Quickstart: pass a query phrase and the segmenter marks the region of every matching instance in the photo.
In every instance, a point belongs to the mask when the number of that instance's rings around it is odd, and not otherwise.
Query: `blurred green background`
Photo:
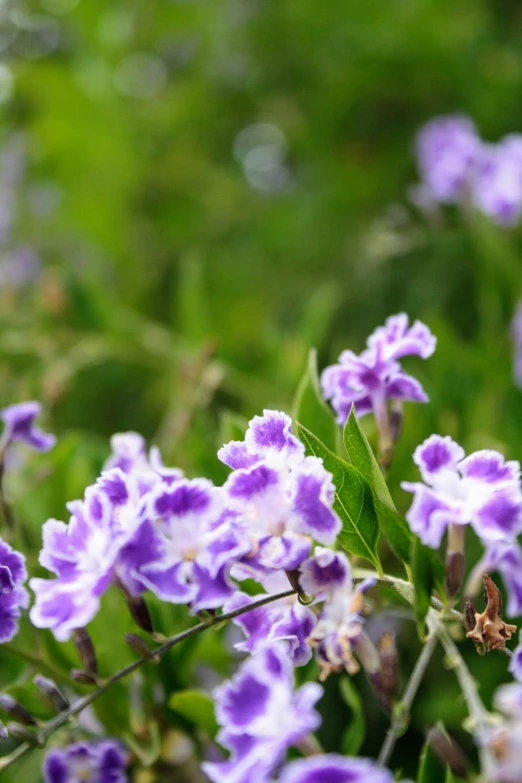
[[[501,231],[477,216],[446,210],[441,221],[429,224],[407,197],[417,177],[412,149],[417,128],[437,113],[470,113],[486,140],[522,129],[522,5],[514,0],[357,0],[316,3],[306,0],[2,0],[0,10],[0,405],[33,398],[43,401],[47,427],[60,436],[52,454],[31,458],[8,475],[8,487],[36,557],[42,522],[51,515],[63,518],[65,501],[82,495],[108,455],[108,437],[115,431],[135,429],[160,446],[167,462],[220,482],[227,473],[214,456],[218,447],[264,407],[289,410],[311,346],[318,347],[321,369],[346,347],[361,351],[367,334],[390,314],[404,310],[428,323],[440,341],[430,361],[405,363],[430,394],[430,405],[407,406],[404,432],[390,477],[393,494],[403,511],[410,500],[397,484],[414,476],[412,449],[433,431],[452,435],[468,449],[492,446],[521,459],[522,395],[513,383],[509,321],[522,290],[522,231]],[[439,662],[415,711],[410,747],[421,745],[421,726],[441,716],[454,729],[463,715],[451,673],[441,680]],[[486,702],[506,671],[503,659],[478,659],[470,649],[470,666],[481,680]],[[362,751],[375,753],[387,723],[372,712],[376,728]],[[404,630],[406,672],[419,651],[413,630]],[[412,775],[412,758],[399,744],[398,759]],[[479,550],[471,544],[469,562]]]

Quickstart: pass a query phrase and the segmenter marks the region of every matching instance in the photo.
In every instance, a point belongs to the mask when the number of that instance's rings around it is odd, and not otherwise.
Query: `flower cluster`
[[[314,683],[307,683],[295,691],[293,668],[281,643],[271,643],[260,647],[257,653],[243,663],[234,677],[215,691],[216,713],[221,728],[217,738],[221,745],[230,751],[230,758],[224,761],[203,763],[203,769],[213,783],[250,783],[255,777],[256,783],[269,783],[277,771],[279,783],[383,783],[393,783],[391,773],[367,760],[333,755],[321,755],[284,764],[286,752],[291,747],[299,748],[306,744],[308,734],[318,728],[321,719],[313,707],[322,695],[322,687]]]
[[[522,134],[510,134],[494,144],[483,142],[471,120],[463,115],[432,118],[418,133],[416,148],[418,165],[422,180],[423,202],[460,203],[467,201],[500,225],[511,226],[518,223],[522,214]]]
[[[355,404],[358,416],[362,416],[370,412],[375,414],[379,429],[387,429],[387,400],[394,399],[406,401],[427,402],[428,398],[419,382],[402,370],[399,360],[408,355],[415,355],[425,359],[432,355],[436,346],[436,340],[427,326],[417,320],[410,328],[407,314],[402,313],[388,318],[384,326],[376,329],[367,341],[367,348],[358,356],[348,349],[339,356],[339,363],[326,368],[321,377],[322,388],[325,399],[330,400],[337,415],[338,422],[344,426],[352,405]]]
[[[305,456],[302,444],[291,434],[291,419],[283,413],[266,410],[263,416],[252,419],[244,442],[232,442],[220,449],[220,458],[234,469],[223,487],[216,487],[206,479],[185,479],[179,470],[164,468],[157,450],[147,456],[143,440],[135,432],[113,437],[113,453],[97,483],[87,489],[83,500],[68,504],[71,517],[69,524],[50,519],[43,528],[44,543],[39,562],[58,577],[51,580],[35,578],[30,581],[37,599],[30,616],[35,626],[51,628],[58,639],[66,640],[73,630],[85,626],[97,613],[101,596],[110,584],[117,584],[133,597],[149,589],[164,601],[189,604],[193,612],[221,607],[228,599],[241,600],[230,574],[239,579],[252,576],[265,580],[298,567],[309,555],[314,541],[333,544],[341,523],[332,509],[334,490],[331,478],[319,459]],[[311,618],[295,606],[292,619],[301,623],[301,637],[311,625]]]

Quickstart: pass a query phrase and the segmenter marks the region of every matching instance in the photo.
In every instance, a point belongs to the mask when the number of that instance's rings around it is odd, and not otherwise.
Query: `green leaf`
[[[351,553],[369,560],[382,574],[382,568],[377,553],[377,547],[379,536],[379,521],[375,511],[371,487],[356,468],[338,457],[332,452],[314,435],[299,423],[298,434],[305,447],[307,454],[322,458],[325,469],[332,473],[336,491],[334,509],[342,520],[342,528],[339,538],[341,545]]]
[[[419,638],[424,642],[425,636],[425,619],[430,607],[431,598],[434,588],[442,592],[444,581],[444,568],[433,551],[421,543],[419,538],[414,536],[412,547],[411,563],[413,580],[415,591],[414,607],[416,615]]]
[[[413,536],[407,523],[397,511],[376,459],[357,418],[355,406],[353,404],[343,434],[344,442],[351,464],[359,470],[372,487],[374,498],[374,504],[380,525],[395,555],[404,563],[409,562]]]
[[[306,368],[298,387],[292,408],[294,422],[298,421],[312,432],[317,433],[318,437],[331,451],[335,451],[336,445],[337,425],[332,411],[328,408],[321,395],[317,364],[317,353],[315,349],[310,349]]]
[[[344,755],[353,756],[357,755],[364,741],[366,733],[366,723],[364,714],[362,698],[354,686],[351,679],[344,677],[340,683],[340,692],[343,699],[350,708],[353,715],[352,720],[344,732],[341,739],[341,750]]]
[[[417,783],[441,783],[444,779],[444,767],[432,750],[428,741],[425,741],[419,762],[419,766],[417,778]]]
[[[175,712],[204,730],[213,738],[217,732],[218,726],[215,716],[213,702],[210,696],[201,691],[194,689],[188,689],[171,694],[168,700],[168,706]]]

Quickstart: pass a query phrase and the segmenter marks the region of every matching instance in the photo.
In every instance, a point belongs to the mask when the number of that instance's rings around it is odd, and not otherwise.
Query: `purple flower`
[[[232,469],[247,469],[262,462],[274,467],[292,467],[301,463],[304,457],[304,446],[292,433],[292,419],[284,413],[279,411],[263,410],[263,417],[255,416],[250,422],[243,442],[237,441],[232,441],[222,447],[218,452],[218,458]]]
[[[352,674],[359,670],[359,666],[353,654],[363,633],[363,593],[375,583],[370,578],[354,588],[349,563],[345,557],[346,576],[341,585],[334,588],[327,596],[320,613],[318,622],[307,640],[315,649],[316,658],[321,671],[320,679],[324,680],[333,672],[345,670]]]
[[[263,417],[255,417],[250,423],[244,442],[232,442],[222,448],[217,456],[234,468],[224,487],[230,502],[242,518],[246,530],[257,547],[242,565],[254,575],[270,569],[294,570],[309,556],[313,539],[326,544],[333,543],[341,527],[340,521],[332,508],[335,492],[331,474],[324,469],[321,459],[304,456],[304,446],[291,434],[291,419],[281,412],[265,411]]]
[[[118,467],[103,473],[96,485],[87,488],[84,501],[73,501],[66,506],[72,515],[68,525],[54,519],[48,520],[43,527],[43,546],[39,560],[40,564],[57,575],[55,579],[32,578],[29,583],[37,597],[30,613],[31,621],[38,627],[50,627],[58,640],[66,641],[74,629],[84,627],[97,613],[103,592],[114,582],[122,583],[131,594],[138,595],[145,589],[136,576],[136,572],[143,562],[157,557],[153,536],[146,537],[141,528],[148,523],[144,518],[145,500],[153,484],[161,481],[157,475],[141,473],[126,475]],[[142,538],[140,547],[136,548],[133,543],[139,532]]]
[[[134,571],[137,578],[163,600],[175,603],[191,603],[193,612],[220,607],[233,592],[233,585],[228,576],[232,564],[252,550],[252,542],[235,510],[227,506],[227,497],[222,489],[214,487],[207,479],[183,480],[167,485],[162,481],[147,497],[146,523],[138,531],[132,546],[139,551],[142,546],[154,550],[154,556]]]
[[[482,450],[465,457],[463,449],[450,438],[433,434],[416,449],[413,459],[420,469],[424,483],[416,482],[403,482],[401,487],[414,494],[414,500],[406,516],[411,528],[425,544],[434,548],[438,547],[448,524],[462,525],[471,524],[480,538],[486,542],[513,539],[522,530],[522,496],[519,479],[520,467],[517,461],[506,462],[500,453],[490,450]]]
[[[464,116],[450,115],[450,116],[434,118],[420,129],[416,142],[416,148],[419,170],[423,181],[432,198],[437,201],[450,203],[458,201],[466,195],[466,190],[470,187],[476,161],[481,149],[481,141],[472,122]]]
[[[315,613],[309,608],[299,604],[295,596],[290,596],[257,608],[235,618],[232,622],[241,627],[245,635],[245,640],[234,645],[237,650],[254,654],[268,643],[281,642],[286,644],[287,653],[295,666],[303,666],[311,659],[312,651],[307,641],[317,621]],[[256,600],[259,596],[252,597],[237,591],[224,606],[224,611],[228,612],[247,605]]]
[[[163,464],[158,447],[152,447],[147,455],[145,439],[136,432],[116,433],[111,438],[112,453],[105,465],[105,469],[120,468],[124,473],[129,474],[137,471],[147,473],[151,471],[161,476],[168,484],[183,478],[183,471],[176,468],[167,468]]]
[[[244,662],[232,680],[219,687],[215,693],[216,715],[221,727],[217,740],[232,753],[228,761],[202,764],[203,769],[213,783],[250,783],[254,779],[261,783],[269,780],[271,774],[283,761],[287,750],[320,725],[320,719],[313,707],[322,694],[322,689],[317,683],[307,683],[295,692],[293,667],[284,644],[277,643],[265,646]]]
[[[474,570],[481,574],[488,573],[494,570],[498,571],[501,575],[508,594],[507,615],[511,617],[516,617],[522,614],[522,549],[516,541],[504,542],[499,540],[498,542],[488,543],[485,554]]]
[[[352,575],[349,562],[344,554],[324,547],[317,547],[312,557],[300,566],[299,584],[306,593],[320,597],[325,597],[335,589],[342,588]]]
[[[42,452],[47,451],[55,445],[56,440],[55,436],[44,432],[34,424],[34,420],[41,413],[41,405],[35,401],[11,405],[3,409],[0,415],[5,424],[5,428],[0,443],[4,450],[11,442],[23,442],[28,446]]]
[[[106,740],[98,743],[92,743],[82,742],[71,745],[63,749],[53,749],[46,756],[43,767],[43,772],[45,783],[85,783],[89,781],[93,783],[127,783],[128,779],[125,773],[125,767],[127,763],[127,757],[117,742]]]
[[[9,642],[16,634],[18,630],[18,622],[20,615],[20,610],[27,608],[29,601],[29,596],[27,591],[23,586],[27,576],[24,557],[19,553],[15,551],[0,538],[0,643]]]
[[[522,134],[510,134],[496,144],[484,144],[477,158],[473,180],[473,198],[476,206],[496,223],[506,226],[512,226],[518,224],[522,211]]]
[[[393,783],[394,778],[391,772],[377,765],[369,759],[357,758],[349,758],[333,754],[316,756],[292,762],[286,766],[279,778],[279,783]]]
[[[416,355],[425,359],[433,354],[436,344],[436,339],[425,325],[417,321],[409,328],[407,315],[404,313],[388,318],[384,327],[377,328],[367,341],[368,348],[358,356],[348,349],[339,356],[339,363],[328,367],[323,372],[321,378],[322,389],[325,399],[330,400],[340,424],[344,425],[353,403],[356,407],[357,415],[362,416],[373,411],[379,424],[387,417],[386,406],[388,398],[409,401],[426,402],[428,398],[418,381],[404,372],[397,360],[407,355]]]

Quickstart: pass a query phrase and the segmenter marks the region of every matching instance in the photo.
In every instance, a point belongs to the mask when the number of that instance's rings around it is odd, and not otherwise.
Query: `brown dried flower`
[[[506,624],[501,618],[502,610],[502,604],[500,592],[495,584],[488,575],[484,575],[484,596],[486,607],[483,613],[479,614],[469,601],[466,605],[466,624],[469,629],[467,635],[477,646],[477,651],[482,654],[495,650],[503,650],[506,642],[517,630],[515,625]],[[472,614],[474,617],[475,626],[471,627]]]

